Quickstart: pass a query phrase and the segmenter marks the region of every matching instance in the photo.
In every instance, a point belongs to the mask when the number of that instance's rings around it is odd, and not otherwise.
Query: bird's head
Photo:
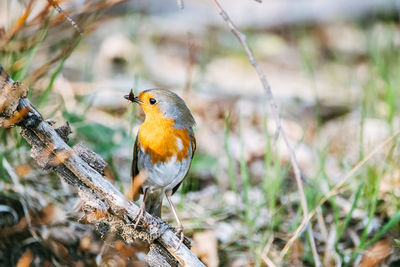
[[[192,127],[195,123],[194,119],[190,111],[186,105],[183,99],[173,92],[165,89],[160,89],[149,89],[141,92],[135,97],[132,91],[129,95],[125,95],[125,98],[140,105],[142,108],[147,118],[148,117],[156,118],[160,116],[169,119],[173,119],[177,128],[183,128]]]

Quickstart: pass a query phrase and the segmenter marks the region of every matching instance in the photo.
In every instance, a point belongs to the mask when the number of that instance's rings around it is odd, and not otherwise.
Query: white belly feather
[[[142,149],[139,150],[138,163],[138,167],[139,171],[145,169],[146,179],[142,185],[143,189],[149,188],[151,190],[158,190],[167,191],[171,190],[183,180],[190,166],[191,160],[192,151],[192,147],[190,147],[188,153],[188,157],[184,158],[181,162],[177,161],[177,157],[175,156],[171,158],[169,162],[159,162],[154,165],[152,163],[150,156],[145,154]]]

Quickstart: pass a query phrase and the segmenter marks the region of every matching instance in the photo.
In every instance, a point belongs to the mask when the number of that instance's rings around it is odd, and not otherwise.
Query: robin
[[[196,147],[196,141],[194,135],[193,128],[195,121],[190,111],[183,100],[176,94],[168,90],[162,89],[151,89],[140,92],[136,97],[132,91],[125,98],[140,105],[145,114],[145,119],[139,129],[135,142],[133,152],[133,159],[131,169],[131,175],[134,195],[133,200],[139,199],[139,193],[143,194],[143,200],[140,206],[140,210],[136,218],[136,228],[145,211],[155,216],[161,217],[161,211],[163,196],[165,195],[170,205],[178,225],[177,231],[181,238],[180,244],[184,241],[183,226],[178,216],[175,208],[171,200],[171,196],[176,192],[189,170]],[[144,176],[143,181],[139,178]]]

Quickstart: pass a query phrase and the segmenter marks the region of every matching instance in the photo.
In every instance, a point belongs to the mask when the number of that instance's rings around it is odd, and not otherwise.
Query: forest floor
[[[302,222],[303,214],[288,151],[281,137],[274,140],[275,125],[264,90],[243,49],[210,2],[192,0],[180,11],[174,1],[126,2],[100,0],[89,5],[78,1],[65,1],[63,5],[83,33],[79,34],[72,24],[45,1],[7,1],[0,2],[0,62],[14,80],[29,86],[29,98],[43,115],[61,125],[67,120],[73,130],[69,144],[84,143],[108,162],[111,172],[107,178],[126,194],[130,187],[130,166],[134,139],[144,113],[123,98],[132,88],[135,92],[156,87],[171,89],[182,96],[193,113],[196,121],[197,150],[188,177],[173,198],[185,228],[185,234],[193,239],[193,251],[209,266],[265,266],[272,261],[278,266],[313,266],[314,262],[306,231],[300,231],[292,243],[288,243]],[[266,2],[249,1],[236,5],[222,1],[232,18],[246,35],[249,44],[266,75],[279,108],[284,130],[294,148],[303,175],[308,182],[304,187],[316,244],[323,266],[395,266],[399,263],[400,180],[399,147],[400,27],[398,15],[378,13],[354,19],[276,24],[259,14],[269,11]],[[111,236],[101,238],[93,226],[78,222],[82,215],[76,191],[54,174],[41,170],[30,156],[29,146],[21,137],[17,128],[0,130],[0,265],[71,266],[103,265],[112,266],[142,266],[144,254],[139,248],[127,245]],[[162,218],[176,226],[170,208],[165,204]]]

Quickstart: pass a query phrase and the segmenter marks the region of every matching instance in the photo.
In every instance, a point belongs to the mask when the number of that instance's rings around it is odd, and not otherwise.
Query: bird
[[[133,199],[138,200],[139,194],[143,194],[143,199],[140,205],[139,212],[135,219],[136,220],[135,227],[136,228],[145,211],[157,217],[161,217],[161,208],[164,195],[168,201],[177,222],[177,234],[180,235],[180,242],[178,248],[182,243],[184,238],[183,227],[182,223],[171,200],[171,196],[176,192],[189,171],[196,147],[196,141],[193,129],[195,125],[195,121],[189,109],[182,98],[172,91],[165,89],[156,88],[142,91],[136,97],[132,91],[124,97],[134,103],[137,103],[143,110],[145,114],[145,118],[138,131],[135,141],[133,151],[133,158],[131,166],[131,176],[134,195]]]

